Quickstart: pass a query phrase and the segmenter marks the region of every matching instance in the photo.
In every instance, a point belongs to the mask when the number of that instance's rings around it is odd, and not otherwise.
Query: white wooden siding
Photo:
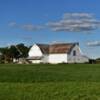
[[[80,49],[78,45],[76,45],[72,50],[70,54],[68,54],[68,63],[84,63],[89,61],[89,59],[87,57],[83,56],[83,54]],[[73,55],[73,51],[76,51],[76,56]]]
[[[53,64],[60,63],[67,63],[67,54],[50,54],[49,57],[49,61],[47,62],[51,63],[55,63]]]
[[[31,48],[28,55],[30,56],[28,57],[34,57],[39,56],[39,57],[43,56],[43,55],[39,47],[35,44],[31,47]]]

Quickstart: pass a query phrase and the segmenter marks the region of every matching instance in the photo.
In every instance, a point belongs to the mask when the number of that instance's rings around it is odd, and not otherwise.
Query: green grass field
[[[42,65],[43,64],[37,65],[26,65],[8,64],[1,64],[0,67],[0,100],[100,100],[100,64],[64,64],[52,65],[48,64]]]

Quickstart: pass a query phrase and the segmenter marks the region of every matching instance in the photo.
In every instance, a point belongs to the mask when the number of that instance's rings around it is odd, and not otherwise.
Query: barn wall
[[[41,57],[43,55],[39,47],[35,44],[31,47],[31,48],[28,54],[30,58],[31,57],[35,57],[37,56]]]
[[[53,64],[60,63],[67,63],[67,54],[50,54],[49,57],[48,62],[51,63],[55,63]]]
[[[89,61],[89,60],[85,55],[84,57],[78,45],[76,45],[72,50],[70,54],[68,54],[68,63],[84,63]],[[73,55],[73,52],[76,51],[76,56]]]
[[[49,57],[49,56],[45,54],[42,59],[41,62],[44,63],[48,63]]]

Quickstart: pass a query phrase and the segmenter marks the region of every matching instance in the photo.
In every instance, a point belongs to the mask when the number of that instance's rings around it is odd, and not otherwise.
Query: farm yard
[[[55,65],[47,64],[39,64],[35,65],[31,64],[30,65],[26,64],[21,65],[15,64],[0,64],[0,100],[99,100],[100,98],[100,64],[59,64]]]

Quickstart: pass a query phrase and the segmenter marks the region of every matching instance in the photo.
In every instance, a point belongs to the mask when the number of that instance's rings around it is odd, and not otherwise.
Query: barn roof
[[[59,53],[69,53],[75,45],[76,44],[68,43],[65,43],[61,44],[54,44],[50,45],[49,52],[50,54]]]
[[[62,53],[70,53],[72,49],[75,45],[79,45],[79,43],[57,43],[53,44],[49,44],[51,45],[45,44],[37,44],[41,50],[43,54],[49,54]]]
[[[47,44],[37,44],[41,50],[43,54],[49,54],[49,45]]]

